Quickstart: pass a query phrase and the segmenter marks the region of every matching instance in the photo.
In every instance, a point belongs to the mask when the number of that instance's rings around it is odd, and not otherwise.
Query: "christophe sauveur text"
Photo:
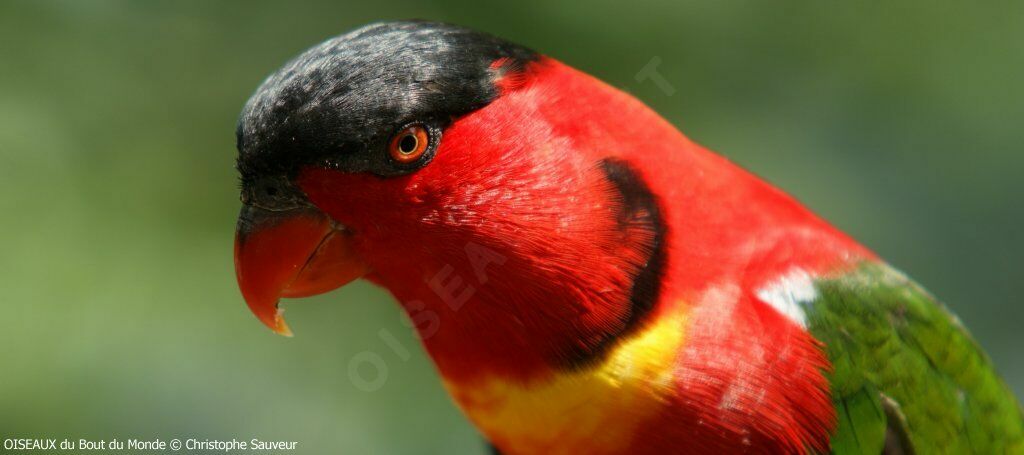
[[[199,439],[193,438],[164,440],[160,439],[145,440],[141,439],[102,439],[98,440],[84,439],[26,438],[6,438],[3,442],[4,451],[60,451],[64,450],[85,451],[110,451],[114,450],[137,451],[177,451],[181,450],[229,452],[234,451],[285,451],[296,450],[298,441],[271,441],[254,438],[247,440],[233,439],[229,440]]]

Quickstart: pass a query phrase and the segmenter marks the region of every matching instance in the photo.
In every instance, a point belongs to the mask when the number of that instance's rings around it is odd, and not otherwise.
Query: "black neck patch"
[[[601,161],[600,166],[621,197],[622,209],[619,215],[619,227],[623,230],[640,229],[645,230],[643,237],[645,241],[639,246],[648,252],[647,260],[638,267],[634,274],[630,291],[628,313],[620,329],[603,334],[599,341],[589,346],[574,345],[565,360],[565,368],[579,369],[591,366],[603,360],[611,349],[625,337],[634,333],[647,322],[647,317],[659,298],[662,278],[667,261],[666,244],[667,229],[657,199],[639,174],[625,161],[610,158]]]
[[[271,75],[257,90],[244,107],[237,128],[238,166],[244,187],[252,181],[278,176],[291,177],[304,165],[318,165],[350,172],[368,172],[383,176],[397,175],[413,171],[408,167],[396,167],[386,153],[387,142],[403,125],[421,123],[439,133],[455,118],[483,107],[500,95],[494,81],[512,69],[521,70],[538,57],[533,51],[480,32],[442,23],[419,21],[402,21],[373,24],[326,41],[308,50]],[[507,63],[499,68],[491,68],[499,58]]]

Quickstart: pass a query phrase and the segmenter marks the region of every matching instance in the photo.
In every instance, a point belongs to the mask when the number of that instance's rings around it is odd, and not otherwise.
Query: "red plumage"
[[[629,279],[645,256],[634,247],[642,233],[624,234],[616,225],[617,200],[595,163],[608,158],[622,159],[639,172],[657,198],[667,226],[667,261],[653,318],[679,304],[689,308],[685,347],[677,359],[674,402],[645,424],[632,445],[641,452],[664,452],[686,440],[694,452],[717,453],[740,444],[752,453],[794,452],[806,447],[825,452],[834,417],[823,372],[828,362],[808,332],[758,300],[754,290],[796,267],[818,276],[834,272],[873,255],[778,190],[692,142],[654,112],[631,97],[552,59],[542,59],[514,78],[498,82],[504,93],[489,105],[457,120],[445,131],[434,162],[416,173],[389,179],[310,167],[298,181],[313,203],[358,233],[354,245],[375,272],[369,278],[391,290],[418,324],[425,345],[447,380],[470,381],[481,375],[496,375],[523,382],[547,375],[568,344],[593,342],[599,334],[623,323]],[[467,255],[466,246],[500,254],[481,274]],[[451,285],[452,299],[437,293],[437,283]],[[710,301],[716,294],[726,293],[732,298]],[[439,317],[417,319],[426,310]]]

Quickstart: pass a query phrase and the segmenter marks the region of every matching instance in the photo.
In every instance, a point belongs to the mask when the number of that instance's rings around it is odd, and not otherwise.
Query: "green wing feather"
[[[1013,394],[995,372],[990,361],[957,319],[923,289],[887,265],[868,262],[849,274],[817,281],[818,298],[807,306],[808,329],[822,343],[833,368],[829,375],[838,423],[832,442],[833,452],[839,454],[872,454],[889,453],[1024,454],[1024,418]]]

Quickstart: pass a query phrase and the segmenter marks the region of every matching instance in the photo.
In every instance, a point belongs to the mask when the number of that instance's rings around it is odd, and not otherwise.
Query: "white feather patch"
[[[784,275],[757,290],[756,295],[764,302],[768,304],[777,311],[801,326],[806,327],[806,315],[803,307],[817,299],[818,295],[812,276],[802,269],[795,268]]]

